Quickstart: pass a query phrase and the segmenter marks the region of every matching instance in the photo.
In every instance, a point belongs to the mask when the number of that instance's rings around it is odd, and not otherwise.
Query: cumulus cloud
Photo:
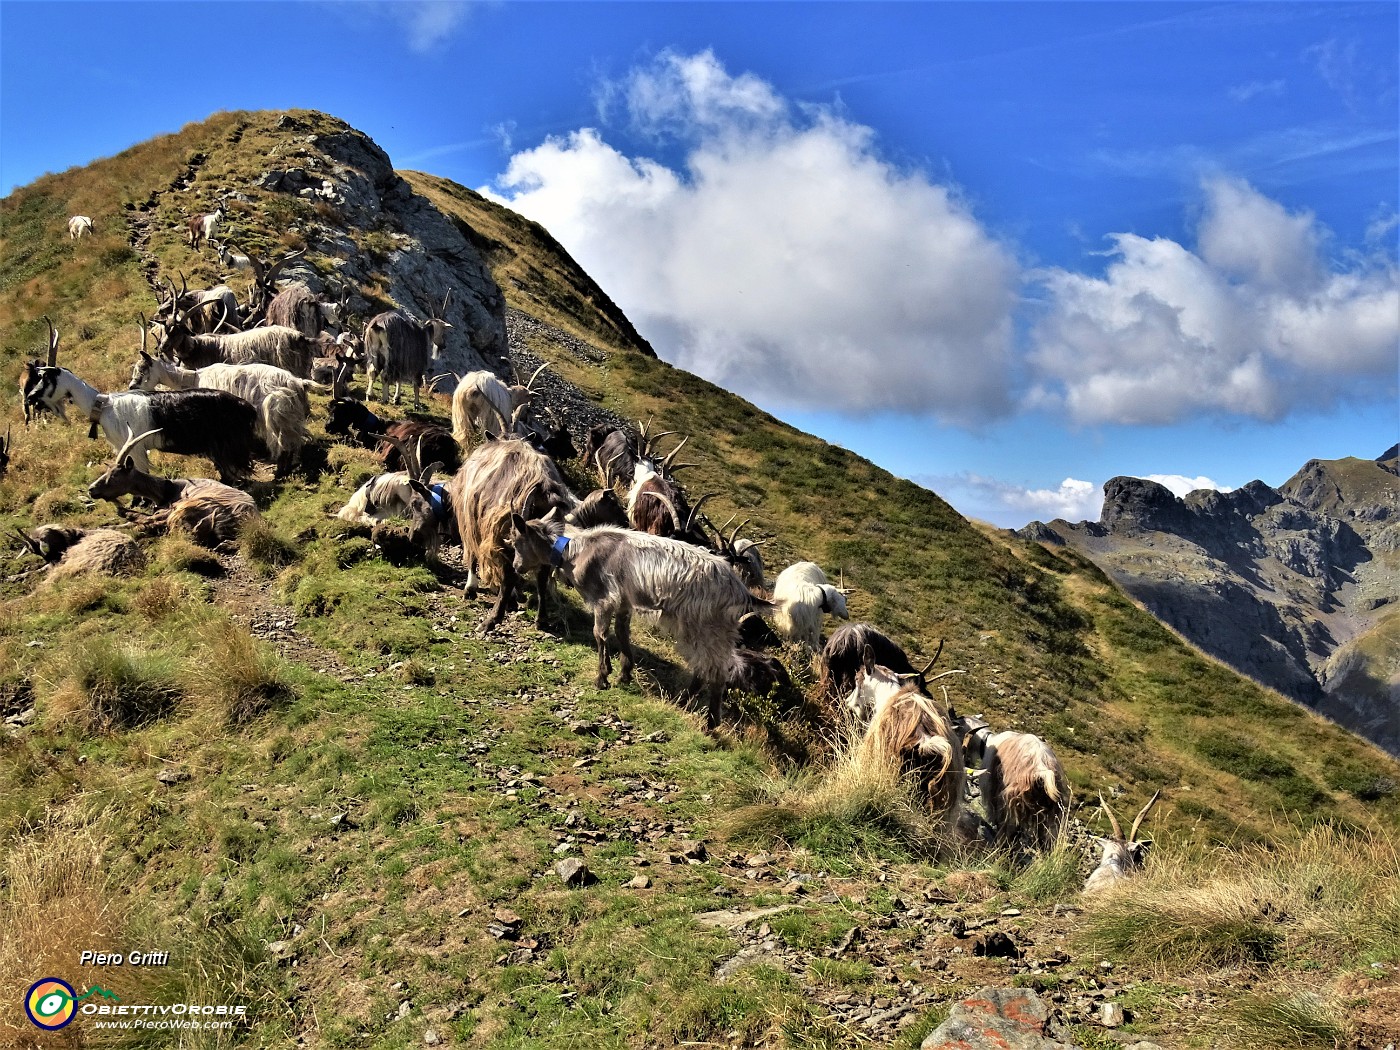
[[[986,520],[1001,527],[1019,528],[1033,520],[1049,521],[1059,518],[1072,522],[1099,520],[1102,511],[1103,484],[1067,477],[1055,487],[1020,486],[998,479],[970,472],[926,477],[917,480],[934,490],[965,516]],[[1149,474],[1140,476],[1162,485],[1179,497],[1199,489],[1212,489],[1227,492],[1232,490],[1205,476],[1189,477],[1177,474]]]
[[[1224,486],[1205,476],[1189,477],[1177,474],[1150,474],[1141,476],[1162,485],[1178,497],[1183,497],[1189,493],[1201,489],[1209,489],[1225,492],[1233,491],[1231,487]]]
[[[673,166],[623,152],[596,129],[581,129],[515,154],[487,193],[546,226],[617,301],[665,358],[724,385],[777,406],[927,413],[955,423],[982,420],[1008,410],[1017,266],[1010,252],[984,229],[955,189],[881,158],[872,129],[848,120],[835,106],[793,105],[759,77],[729,74],[711,52],[685,56],[667,52],[603,93],[603,114],[624,117],[630,130],[658,146],[677,146],[684,159]]]
[[[1274,420],[1297,408],[1328,408],[1369,382],[1374,390],[1395,390],[1395,349],[1400,338],[1400,275],[1393,261],[1382,258],[1355,262],[1344,273],[1330,269],[1324,256],[1328,233],[1309,212],[1292,213],[1239,180],[1217,177],[1204,182],[1205,202],[1194,252],[1169,239],[1122,233],[1111,236],[1110,262],[1101,278],[1055,269],[1040,274],[1049,302],[1033,330],[1029,361],[1038,380],[1027,401],[1034,406],[1059,408],[1080,423],[1165,424],[1196,415],[1227,414]]]

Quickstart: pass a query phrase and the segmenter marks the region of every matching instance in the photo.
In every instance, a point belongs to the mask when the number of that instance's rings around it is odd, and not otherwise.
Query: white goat
[[[1157,791],[1137,815],[1127,836],[1123,834],[1117,819],[1100,793],[1099,799],[1101,806],[1108,817],[1113,831],[1113,838],[1097,838],[1103,850],[1100,863],[1089,876],[1082,892],[1086,894],[1095,894],[1115,886],[1128,879],[1142,868],[1150,840],[1137,840],[1138,830],[1148,812],[1158,799],[1161,791]]]
[[[297,462],[309,436],[306,428],[310,412],[308,391],[325,389],[310,380],[298,378],[282,368],[260,363],[238,364],[213,364],[197,370],[185,369],[166,359],[153,357],[143,350],[132,370],[129,389],[150,391],[161,385],[180,390],[200,388],[226,391],[248,401],[257,411],[257,435],[266,446],[279,474],[283,474]]]
[[[1040,738],[1032,734],[1004,731],[987,739],[982,762],[984,773],[982,788],[988,819],[1001,839],[1008,840],[1024,835],[1037,847],[1043,850],[1053,845],[1067,812],[1070,794],[1064,769],[1051,748]]]
[[[548,367],[547,363],[540,366],[527,384],[509,386],[490,371],[472,371],[462,377],[453,393],[451,413],[454,439],[465,448],[474,432],[483,433],[498,437],[513,432],[513,424],[517,411],[530,403],[534,396],[533,384],[540,374]]]
[[[221,202],[213,212],[198,214],[186,220],[187,233],[190,247],[199,251],[202,243],[210,240],[216,227],[224,216]]]
[[[221,266],[239,271],[250,271],[253,265],[249,256],[238,252],[225,243],[212,242],[215,246],[219,262]]]
[[[81,239],[83,233],[94,234],[95,232],[93,220],[89,216],[75,215],[68,220],[68,228],[70,235],[70,239]]]
[[[849,619],[844,593],[830,583],[820,567],[812,562],[798,562],[785,568],[778,576],[773,589],[772,601],[778,608],[773,623],[779,634],[789,640],[799,642],[816,651],[821,645],[822,615],[827,612],[839,619]]]

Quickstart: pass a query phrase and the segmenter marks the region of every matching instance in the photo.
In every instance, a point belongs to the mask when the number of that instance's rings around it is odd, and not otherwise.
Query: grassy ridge
[[[502,638],[475,635],[484,608],[442,591],[430,571],[387,564],[367,540],[324,515],[375,469],[369,454],[332,445],[319,479],[255,486],[269,535],[232,564],[173,539],[152,545],[150,567],[133,579],[42,585],[11,552],[0,587],[0,700],[36,706],[34,725],[0,740],[0,1043],[37,1039],[16,1005],[39,970],[104,985],[134,1001],[247,1002],[255,1025],[191,1038],[185,1045],[419,1046],[429,1028],[447,1045],[664,1047],[685,1043],[863,1046],[865,1030],[835,1019],[835,995],[905,995],[905,980],[938,988],[898,1038],[915,1047],[959,992],[1012,974],[996,961],[959,959],[943,985],[921,968],[949,945],[918,925],[897,926],[901,902],[936,884],[974,919],[1021,907],[1026,935],[1051,941],[1051,906],[1078,881],[1073,858],[1017,874],[996,857],[939,859],[884,829],[734,825],[764,791],[813,773],[784,770],[757,728],[711,740],[667,699],[680,677],[667,644],[646,636],[638,687],[593,691],[591,642],[576,602],[562,639],[516,619]],[[1161,785],[1170,799],[1152,823],[1172,848],[1174,878],[1205,881],[1220,843],[1314,841],[1314,865],[1341,864],[1357,826],[1394,841],[1400,771],[1372,748],[1187,649],[1083,559],[968,524],[940,499],[643,353],[531,224],[453,184],[409,174],[410,181],[480,235],[511,305],[582,337],[599,352],[590,364],[546,338],[530,348],[604,407],[692,434],[688,483],[772,534],[771,563],[809,557],[846,576],[853,616],[878,622],[919,653],[947,638],[943,665],[967,669],[953,693],[960,706],[1048,736],[1064,756],[1079,799],[1114,784],[1138,801]],[[122,387],[137,342],[130,318],[150,300],[126,220],[150,218],[150,249],[168,271],[216,276],[181,244],[175,222],[192,197],[168,190],[202,153],[193,187],[247,187],[287,139],[275,114],[223,114],[86,168],[44,178],[0,203],[0,318],[5,368],[42,347],[46,311],[65,333],[64,363],[104,388]],[[110,508],[87,506],[83,490],[109,455],[79,421],[46,421],[18,434],[15,467],[0,484],[0,530],[51,520],[112,524]],[[705,911],[795,906],[769,920],[775,951],[717,981],[740,936],[696,921]],[[238,223],[249,246],[287,246],[304,201],[273,204],[253,190]],[[81,949],[172,951],[164,971],[75,967]],[[1327,976],[1396,955],[1352,934],[1326,962]],[[1312,942],[1297,938],[1269,957],[1246,960],[1263,982],[1291,972]],[[807,879],[800,892],[745,870],[755,848]],[[571,891],[552,872],[561,856],[584,858],[598,883]],[[1085,955],[1057,971],[1065,988],[1090,987],[1099,955]],[[69,244],[65,218],[81,210],[98,220],[98,239]],[[1173,1020],[1169,1007],[1142,1002],[1144,1036]],[[859,926],[872,943],[858,959],[831,954]],[[1172,980],[1201,981],[1199,961],[1176,961]],[[514,940],[492,933],[505,908],[520,921]],[[168,457],[158,465],[196,474],[205,466]],[[329,118],[298,112],[301,125],[339,129]],[[706,862],[686,859],[692,840],[708,844]],[[131,717],[103,720],[115,694]],[[806,968],[779,965],[781,953],[805,954]],[[1362,871],[1384,850],[1357,854]],[[1146,979],[1153,967],[1122,955]],[[1323,1032],[1346,1029],[1327,1013]]]

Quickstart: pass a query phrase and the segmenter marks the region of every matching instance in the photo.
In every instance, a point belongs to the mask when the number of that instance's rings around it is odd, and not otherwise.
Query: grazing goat
[[[163,300],[158,297],[155,321],[168,320],[173,317],[177,308],[184,312],[185,325],[193,334],[212,334],[221,329],[237,331],[244,327],[236,294],[230,286],[223,284],[191,292],[187,290],[187,280],[182,271],[180,292],[176,292],[173,280],[166,278],[171,293],[169,299]]]
[[[289,284],[275,295],[268,304],[265,315],[268,324],[295,328],[308,338],[314,338],[329,325],[338,323],[344,306],[347,293],[343,291],[341,302],[327,302],[318,298],[304,282],[297,281]]]
[[[904,678],[875,663],[872,650],[867,649],[852,692],[846,699],[847,708],[856,718],[869,721],[856,750],[860,764],[896,761],[902,772],[915,778],[920,796],[934,814],[941,814],[944,827],[951,832],[957,825],[963,798],[965,770],[961,746],[948,717],[922,689],[918,676]]]
[[[915,669],[904,650],[895,642],[872,625],[864,623],[850,623],[837,627],[821,651],[822,672],[819,687],[823,694],[833,698],[846,697],[854,687],[857,676],[864,662],[864,654],[867,648],[873,653],[875,663],[901,675],[916,674]]]
[[[200,250],[203,243],[211,239],[215,229],[224,216],[221,202],[213,212],[203,213],[190,217],[186,221],[187,238],[191,249]]]
[[[1100,793],[1100,805],[1108,817],[1113,831],[1113,838],[1098,838],[1102,851],[1100,863],[1089,875],[1082,892],[1086,894],[1096,894],[1121,883],[1129,878],[1142,868],[1151,840],[1138,840],[1137,835],[1142,822],[1159,797],[1161,791],[1157,791],[1137,815],[1127,836],[1123,834],[1117,819]]]
[[[131,436],[115,458],[114,465],[88,487],[89,498],[112,501],[121,513],[120,496],[129,495],[143,499],[157,508],[156,512],[132,518],[138,528],[188,532],[198,544],[212,549],[231,550],[246,522],[261,517],[252,496],[241,490],[210,479],[170,479],[154,476],[137,469],[130,453],[154,432]]]
[[[367,393],[372,393],[375,378],[381,379],[381,401],[388,401],[388,383],[394,383],[394,404],[399,401],[401,383],[412,381],[415,407],[421,407],[420,389],[425,378],[430,359],[440,353],[451,325],[439,316],[422,323],[399,309],[375,315],[365,327],[364,344],[367,363]],[[451,292],[445,297],[441,313],[445,314]]]
[[[373,447],[381,438],[389,424],[374,413],[362,401],[350,398],[336,398],[329,405],[327,422],[325,428],[327,434],[352,440],[363,447]]]
[[[70,239],[76,240],[80,239],[84,233],[95,234],[94,222],[89,216],[75,215],[68,220],[68,230],[70,234]]]
[[[105,528],[92,530],[50,524],[40,526],[28,533],[14,531],[30,552],[44,559],[49,582],[91,572],[109,575],[128,575],[139,571],[146,566],[146,556],[132,538],[119,531]]]
[[[223,481],[246,477],[252,469],[257,413],[251,404],[236,395],[216,390],[190,390],[149,393],[137,392],[101,393],[66,369],[56,366],[59,336],[50,323],[49,366],[41,366],[37,360],[29,362],[23,388],[26,421],[34,411],[47,410],[66,420],[65,404],[70,400],[91,424],[91,437],[99,426],[114,450],[123,447],[130,433],[162,432],[152,446],[167,452],[206,456],[213,459]],[[143,445],[131,452],[137,468],[149,472],[149,462]]]
[[[722,558],[684,542],[606,526],[581,531],[565,524],[556,512],[527,521],[519,512],[510,516],[515,573],[556,568],[578,592],[594,617],[594,637],[599,657],[595,686],[606,689],[611,668],[607,644],[608,625],[614,622],[620,656],[619,685],[630,681],[635,660],[629,636],[633,611],[643,613],[676,641],[676,649],[694,677],[708,689],[707,726],[712,730],[718,727],[724,686],[743,670],[736,646],[739,618],[746,613],[770,609],[769,604],[751,594]]]
[[[425,468],[421,467],[416,450],[393,439],[406,469],[381,474],[364,483],[335,515],[338,519],[373,527],[395,516],[410,521],[409,542],[435,557],[439,548],[443,530],[450,528],[453,511],[452,485],[433,485],[431,476],[442,464],[434,463]]]
[[[515,433],[516,413],[530,404],[535,395],[533,384],[548,366],[547,362],[538,368],[527,384],[508,386],[491,371],[474,371],[462,376],[453,392],[451,412],[453,436],[465,449],[474,433],[482,433],[497,437]]]
[[[981,787],[988,818],[1002,841],[1027,840],[1036,848],[1046,850],[1054,844],[1067,813],[1070,795],[1068,783],[1063,767],[1051,748],[1040,738],[1031,734],[1007,731],[993,735],[986,741],[982,764],[984,772]]]
[[[274,366],[257,363],[236,365],[215,364],[196,370],[184,369],[163,358],[153,358],[143,349],[132,370],[129,389],[148,391],[162,385],[178,390],[198,388],[227,391],[251,403],[257,412],[257,435],[264,444],[280,478],[298,461],[309,436],[306,426],[310,413],[308,391],[317,389],[318,385]]]
[[[776,658],[765,653],[740,647],[737,651],[738,660],[725,684],[726,690],[735,690],[763,698],[790,693],[793,683],[784,665]]]
[[[725,536],[724,531],[734,519],[735,515],[718,528],[710,526],[714,533],[712,549],[726,559],[754,593],[762,598],[768,596],[765,568],[759,548],[766,540],[756,541],[739,537],[740,530],[748,523],[748,518],[736,525],[729,536]]]
[[[821,646],[822,614],[829,613],[839,619],[847,619],[848,615],[844,592],[831,584],[818,565],[810,561],[794,563],[782,571],[775,582],[772,599],[779,609],[774,619],[774,626],[785,639],[806,645],[809,649],[816,650]]]
[[[451,487],[464,564],[468,567],[467,596],[474,597],[480,584],[499,587],[498,598],[484,624],[486,630],[494,628],[513,605],[520,580],[509,544],[512,515],[535,520],[553,511],[563,514],[579,504],[559,473],[556,464],[522,440],[508,439],[482,444],[465,460]],[[544,595],[550,571],[548,560],[535,569],[540,618],[544,616]]]
[[[401,448],[406,447],[415,449],[420,462],[441,464],[443,471],[455,472],[461,464],[461,450],[446,428],[433,424],[409,420],[389,423],[384,430],[384,438],[377,450],[387,470],[405,469]]]
[[[625,511],[615,492],[609,488],[600,488],[588,494],[575,509],[567,513],[564,519],[566,523],[580,529],[590,528],[602,525],[608,525],[626,528],[629,524]]]
[[[308,377],[316,343],[295,329],[283,326],[269,326],[225,334],[196,334],[187,323],[188,311],[182,312],[177,305],[169,321],[158,319],[154,322],[161,332],[158,349],[161,354],[177,358],[184,367],[197,369],[216,363],[236,364],[261,363],[274,365],[302,378]]]
[[[593,426],[587,434],[582,457],[591,464],[597,472],[600,485],[606,488],[611,487],[617,482],[634,477],[636,464],[636,447],[631,436],[625,431],[604,423]]]

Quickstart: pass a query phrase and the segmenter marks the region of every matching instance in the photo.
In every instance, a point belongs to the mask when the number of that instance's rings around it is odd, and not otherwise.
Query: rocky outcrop
[[[1400,612],[1400,492],[1393,449],[1375,460],[1313,460],[1277,490],[1257,480],[1228,493],[1201,489],[1180,499],[1158,483],[1121,476],[1108,481],[1100,523],[1033,522],[1017,534],[1034,542],[1071,545],[1089,556],[1155,615],[1209,653],[1251,677],[1317,709],[1395,754],[1400,752],[1400,660],[1388,640],[1400,634],[1394,619]]]

